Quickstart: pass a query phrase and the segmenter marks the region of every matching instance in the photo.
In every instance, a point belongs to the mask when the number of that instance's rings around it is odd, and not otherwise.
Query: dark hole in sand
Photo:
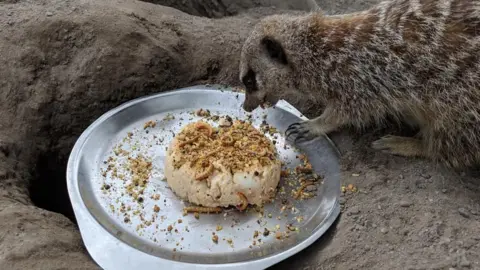
[[[36,167],[37,169],[36,174],[30,183],[29,191],[31,199],[36,206],[54,212],[62,214],[69,218],[72,222],[76,223],[71,203],[69,198],[66,181],[66,167],[68,158],[62,158],[58,152],[48,151],[40,155]]]

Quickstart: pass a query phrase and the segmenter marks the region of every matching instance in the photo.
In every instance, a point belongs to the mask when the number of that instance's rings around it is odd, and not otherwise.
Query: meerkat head
[[[246,90],[245,100],[243,105],[243,109],[249,112],[266,103],[274,105],[281,99],[283,99],[287,96],[298,94],[295,83],[299,80],[296,78],[295,55],[290,53],[295,45],[292,36],[292,32],[296,30],[292,28],[292,18],[281,16],[283,15],[274,15],[266,18],[256,25],[254,29],[244,44],[241,52],[240,69],[240,79],[245,86]]]

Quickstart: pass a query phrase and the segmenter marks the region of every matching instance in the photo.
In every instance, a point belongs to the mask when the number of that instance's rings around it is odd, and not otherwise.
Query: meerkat
[[[480,165],[480,0],[395,0],[382,2],[367,10],[346,15],[327,16],[317,12],[301,15],[272,15],[258,23],[243,45],[240,63],[240,78],[246,89],[243,109],[249,111],[266,102],[274,104],[281,99],[289,100],[301,96],[325,107],[318,117],[290,125],[286,132],[286,136],[296,141],[309,140],[347,126],[363,129],[368,126],[382,124],[388,116],[407,121],[418,128],[418,134],[412,137],[387,135],[373,142],[372,148],[399,156],[428,158],[456,169]]]

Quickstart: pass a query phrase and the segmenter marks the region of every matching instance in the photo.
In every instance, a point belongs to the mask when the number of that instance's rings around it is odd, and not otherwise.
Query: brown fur
[[[280,99],[292,100],[297,94],[324,105],[325,109],[319,117],[290,127],[286,135],[300,139],[310,139],[348,125],[359,128],[382,123],[388,114],[399,120],[406,120],[420,128],[416,138],[396,137],[385,137],[373,143],[374,148],[397,155],[427,157],[455,168],[467,167],[480,164],[480,0],[395,0],[381,3],[367,11],[339,16],[327,16],[317,13],[300,16],[278,15],[266,18],[256,26],[244,45],[241,57],[240,76],[248,88],[243,109],[250,111],[267,101],[274,104]]]

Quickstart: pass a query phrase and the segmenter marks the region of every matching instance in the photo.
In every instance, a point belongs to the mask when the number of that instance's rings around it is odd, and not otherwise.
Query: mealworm
[[[195,137],[189,140],[184,141],[178,144],[180,145],[177,146],[181,147],[186,146],[184,145],[190,144],[194,142],[198,139],[198,136]]]
[[[214,168],[212,163],[209,163],[209,166],[203,171],[205,172],[200,173],[195,176],[195,180],[199,181],[204,180],[209,177],[211,173],[213,173]]]
[[[314,183],[310,181],[306,181],[308,182],[303,183],[297,192],[294,198],[297,199],[299,198],[303,191],[307,186],[314,185]]]
[[[188,213],[190,212],[207,213],[218,213],[222,212],[222,208],[218,207],[208,207],[194,206],[184,207],[183,211]]]
[[[248,204],[248,200],[244,194],[240,192],[237,192],[237,194],[240,198],[242,200],[242,204],[238,206],[237,207],[238,210],[243,211],[247,208]]]
[[[202,122],[198,122],[195,127],[199,130],[206,129],[208,133],[208,137],[212,137],[211,136],[213,133],[213,129],[209,124]]]

